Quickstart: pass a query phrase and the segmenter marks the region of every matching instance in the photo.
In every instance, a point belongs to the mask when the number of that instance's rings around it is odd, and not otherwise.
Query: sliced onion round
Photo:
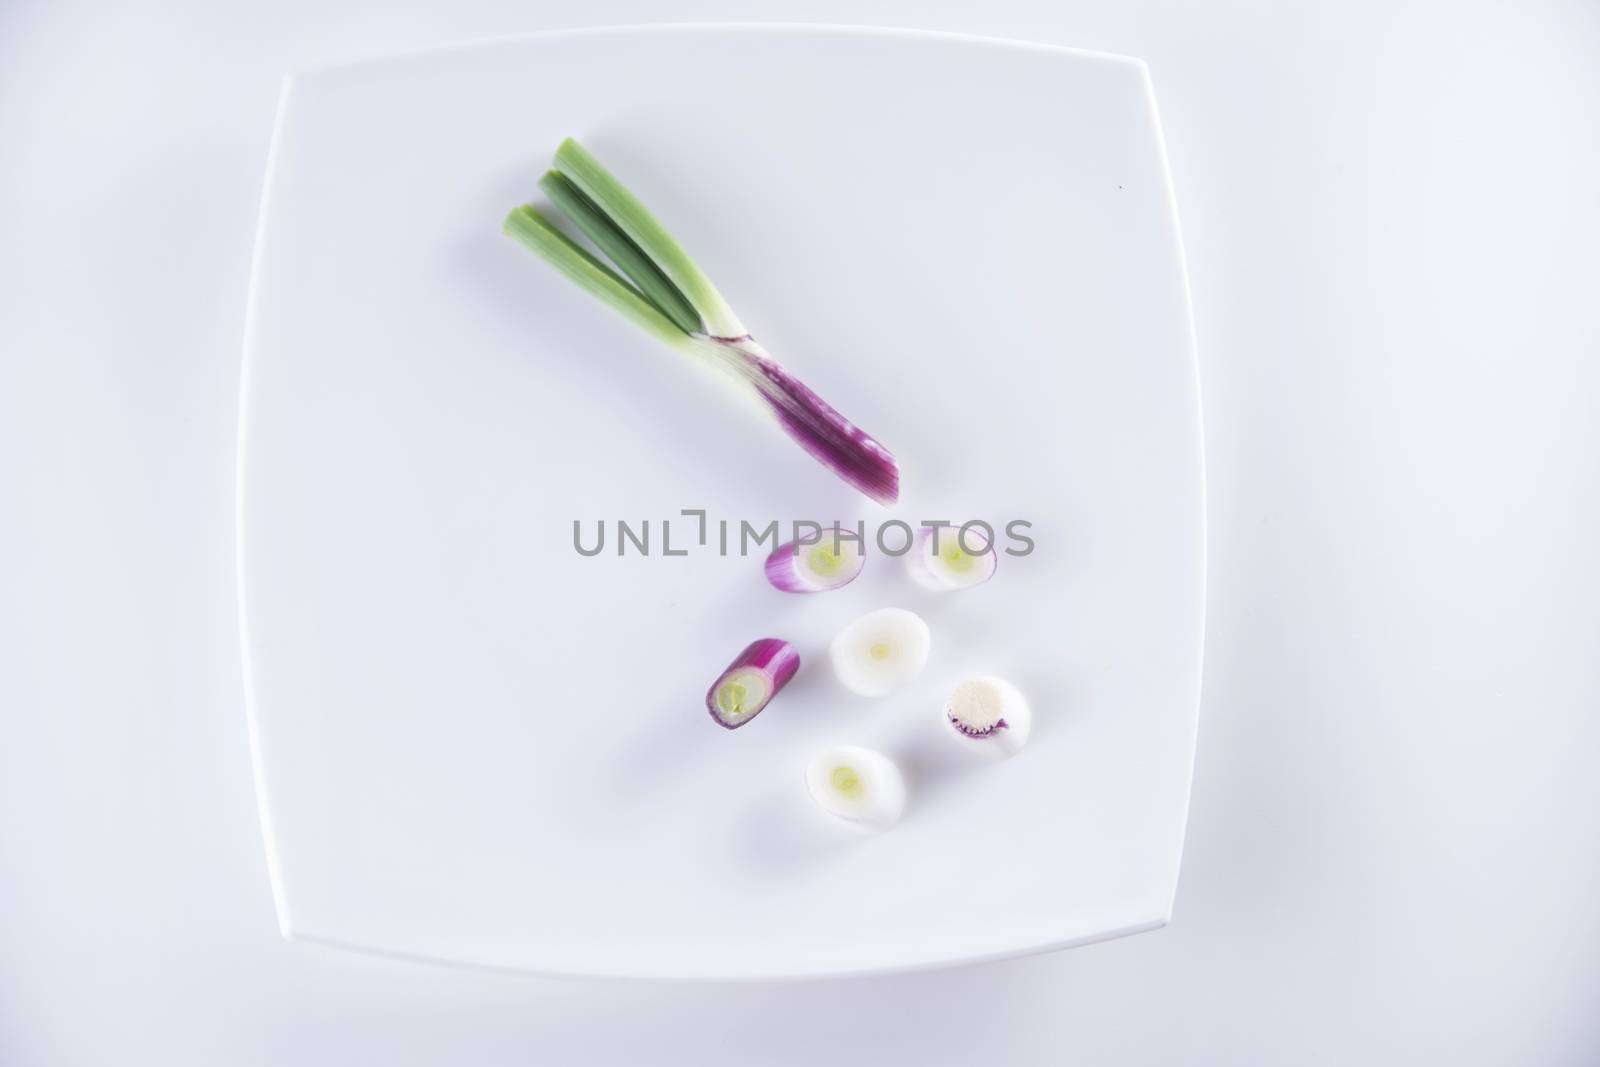
[[[976,677],[959,682],[945,704],[942,714],[951,734],[965,746],[994,757],[1003,758],[1013,755],[1025,745],[1031,731],[1032,713],[1027,700],[1015,686],[1003,679],[992,677]]]
[[[904,810],[907,792],[904,779],[896,764],[881,752],[857,746],[839,746],[817,754],[806,771],[808,788],[813,799],[825,812],[865,827],[876,828],[889,825],[898,820]]]
[[[765,566],[766,577],[773,586],[781,591],[797,593],[811,593],[837,589],[852,582],[864,570],[865,558],[860,542],[853,535],[845,536],[827,530],[819,541],[807,544],[789,543],[781,546],[768,557]]]
[[[967,528],[964,538],[959,526],[945,524],[923,527],[911,552],[907,554],[908,568],[913,578],[924,587],[942,591],[969,588],[991,580],[997,568],[998,558],[992,537],[975,528]]]
[[[922,672],[928,656],[932,636],[927,624],[913,612],[897,608],[887,608],[871,612],[850,623],[837,634],[830,646],[830,657],[837,677],[851,692],[870,697],[888,696]]]

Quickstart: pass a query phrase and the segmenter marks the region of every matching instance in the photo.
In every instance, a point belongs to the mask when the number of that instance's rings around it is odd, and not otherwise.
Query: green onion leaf
[[[646,257],[655,263],[695,310],[712,336],[730,338],[744,337],[749,333],[713,284],[663,226],[633,195],[575,140],[568,138],[560,146],[555,157],[555,169],[564,175],[605,215],[623,231]]]
[[[686,336],[679,326],[612,270],[568,237],[530,205],[524,205],[511,211],[504,222],[504,232],[535,252],[584,289],[622,313],[648,331],[675,346],[684,343]]]
[[[686,333],[702,333],[704,325],[699,315],[665,275],[614,222],[603,213],[564,175],[552,169],[539,183],[552,202],[631,280],[635,288],[660,311],[669,317]]]

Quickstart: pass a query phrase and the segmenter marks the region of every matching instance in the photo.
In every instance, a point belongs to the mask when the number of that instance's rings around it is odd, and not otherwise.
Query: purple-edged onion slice
[[[967,588],[987,582],[994,576],[998,561],[991,531],[987,533],[974,527],[967,527],[964,534],[961,527],[946,524],[923,527],[912,550],[907,554],[908,568],[912,576],[920,585],[934,590],[947,591]]]
[[[768,557],[765,566],[766,577],[774,587],[784,592],[809,593],[838,589],[854,580],[861,572],[866,562],[860,542],[852,535],[841,535],[836,530],[824,531],[821,540],[811,543],[792,542],[781,546]]]
[[[1003,758],[1013,755],[1025,745],[1031,731],[1031,708],[1022,693],[1011,683],[995,677],[978,677],[962,681],[955,688],[941,712],[953,736],[968,747],[991,756]]]
[[[879,828],[897,821],[904,810],[907,794],[904,778],[895,763],[880,752],[856,746],[838,746],[818,754],[807,768],[807,783],[810,794],[819,807],[830,814],[865,828]]]
[[[798,654],[788,642],[773,638],[763,638],[753,642],[741,652],[708,690],[706,704],[711,717],[721,726],[731,730],[743,725],[759,714],[796,672],[800,662]]]

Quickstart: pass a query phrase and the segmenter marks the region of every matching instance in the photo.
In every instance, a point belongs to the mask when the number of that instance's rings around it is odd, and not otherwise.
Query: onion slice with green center
[[[813,593],[841,588],[859,576],[865,566],[865,556],[860,542],[852,536],[841,536],[837,530],[823,532],[819,541],[809,543],[793,542],[780,546],[766,559],[765,570],[766,578],[778,590],[794,593]]]
[[[927,662],[931,641],[929,626],[917,615],[905,609],[889,608],[871,612],[856,619],[841,630],[830,644],[830,658],[837,676],[845,687],[860,695],[871,697],[886,697],[917,676]]]
[[[569,138],[557,149],[554,168],[539,184],[553,202],[612,263],[607,264],[571,239],[531,204],[512,209],[503,229],[580,286],[676,350],[730,375],[803,449],[859,491],[882,504],[895,503],[899,493],[899,469],[892,454],[778,364],[752,337],[710,280],[639,200],[575,141]]]
[[[903,776],[894,762],[880,752],[857,746],[838,746],[818,754],[807,768],[807,783],[810,794],[818,806],[830,814],[867,828],[878,828],[891,824],[899,819],[905,807],[907,791]]]
[[[924,526],[907,556],[907,566],[914,580],[926,588],[942,591],[964,589],[987,582],[996,572],[998,559],[992,537],[970,527],[963,536],[960,527],[947,524]]]
[[[738,728],[758,715],[798,670],[800,660],[798,654],[788,642],[773,637],[755,640],[745,648],[723,672],[707,692],[706,704],[711,717],[720,725],[728,729]]]
[[[1032,715],[1029,703],[1020,691],[1008,681],[993,677],[978,677],[962,681],[957,685],[943,708],[943,716],[953,735],[966,746],[991,756],[1002,758],[1016,754],[1026,743],[1031,732]]]

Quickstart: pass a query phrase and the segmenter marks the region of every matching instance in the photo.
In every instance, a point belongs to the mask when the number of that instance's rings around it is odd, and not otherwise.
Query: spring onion
[[[1002,679],[991,677],[979,677],[962,681],[955,688],[943,710],[943,716],[956,738],[969,747],[991,756],[1002,758],[1014,755],[1027,742],[1031,729],[1031,709],[1026,699],[1014,685]]]
[[[945,591],[968,588],[988,581],[994,576],[998,561],[992,530],[988,535],[974,526],[959,527],[947,524],[924,525],[907,557],[907,566],[914,580],[926,588]]]
[[[841,630],[830,644],[830,656],[836,675],[845,687],[860,695],[872,697],[887,696],[918,675],[926,663],[931,642],[930,628],[918,615],[905,609],[889,608],[871,612],[856,619]]]
[[[894,455],[787,372],[755,341],[710,280],[642,204],[577,142],[569,138],[557,149],[553,168],[539,184],[554,205],[610,260],[610,266],[567,236],[536,208],[526,204],[511,211],[503,225],[506,233],[543,257],[568,278],[670,346],[732,376],[803,449],[868,497],[886,505],[898,499],[899,475]]]
[[[855,746],[839,746],[821,753],[812,760],[807,771],[807,783],[810,794],[819,807],[830,814],[868,828],[887,826],[899,819],[905,807],[907,790],[903,776],[894,762],[877,751]]]
[[[809,593],[838,589],[854,580],[864,568],[865,558],[860,541],[852,536],[841,536],[838,530],[825,531],[815,542],[797,541],[780,546],[768,558],[765,565],[765,576],[774,587],[784,592]]]
[[[758,715],[798,670],[800,660],[798,654],[788,642],[773,638],[763,638],[753,642],[743,650],[723,672],[707,692],[706,705],[711,717],[720,725],[728,729],[738,728]]]

